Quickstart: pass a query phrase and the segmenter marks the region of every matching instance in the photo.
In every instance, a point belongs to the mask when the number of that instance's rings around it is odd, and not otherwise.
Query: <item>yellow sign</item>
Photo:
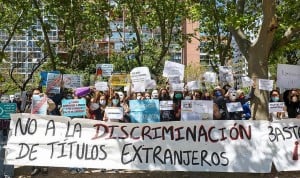
[[[128,82],[129,84],[130,79],[130,75],[128,74],[113,74],[110,78],[110,85],[113,86],[126,86],[127,84]]]

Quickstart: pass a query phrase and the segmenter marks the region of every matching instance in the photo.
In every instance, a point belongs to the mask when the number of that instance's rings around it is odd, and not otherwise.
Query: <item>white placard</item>
[[[186,86],[187,86],[189,90],[196,90],[200,89],[200,86],[198,81],[189,81]]]
[[[180,76],[168,76],[168,82],[171,84],[179,84],[180,82]]]
[[[230,112],[236,112],[243,111],[243,108],[240,102],[229,102],[231,103],[226,103],[227,111]]]
[[[145,92],[146,88],[145,87],[145,83],[143,82],[136,82],[132,84],[132,86],[131,90],[134,92]]]
[[[270,102],[269,105],[269,113],[278,112],[284,112],[284,108],[285,106],[284,102]]]
[[[259,89],[262,90],[272,91],[273,87],[274,80],[260,79],[259,80]]]
[[[206,72],[203,74],[204,80],[205,82],[214,83],[216,82],[216,76],[217,76],[215,72]]]
[[[184,83],[180,83],[178,84],[171,84],[171,87],[172,91],[183,91],[184,85]]]
[[[229,83],[233,82],[234,79],[233,78],[232,67],[230,66],[219,66],[219,77],[220,81],[225,83]]]
[[[119,122],[117,121],[123,120],[124,112],[122,107],[106,107],[105,110],[105,114],[109,121],[114,122]]]
[[[108,83],[106,82],[96,82],[95,85],[96,90],[99,91],[108,91],[109,87],[108,89]]]
[[[156,81],[154,80],[148,80],[146,81],[145,82],[145,89],[156,89],[157,87]]]
[[[282,88],[300,88],[300,65],[292,65],[282,64],[278,64],[277,69],[277,87]]]
[[[180,76],[180,80],[182,81],[184,77],[184,65],[179,63],[169,61],[165,61],[165,63],[163,71],[163,75],[164,77],[175,76]]]
[[[160,101],[160,110],[174,110],[173,105],[173,101],[171,100],[166,100],[164,101]]]
[[[242,78],[241,76],[242,84],[242,85],[244,88],[253,86],[253,80],[247,76],[243,76]]]
[[[82,87],[82,77],[80,75],[68,74],[63,74],[63,80],[64,88],[69,88],[73,89]]]
[[[143,82],[148,81],[146,80],[151,80],[151,77],[150,72],[148,67],[137,67],[133,69],[132,69],[130,73],[130,75],[132,83]]]
[[[10,128],[11,128],[6,149],[5,164],[9,164],[17,166],[69,167],[109,169],[147,170],[151,171],[155,170],[174,171],[224,172],[242,172],[267,173],[271,171],[272,157],[272,150],[268,143],[268,130],[269,122],[265,121],[216,121],[210,120],[202,122],[196,121],[185,122],[181,121],[175,122],[145,123],[128,123],[106,122],[94,120],[78,118],[71,119],[67,117],[59,116],[47,116],[24,114],[13,114],[11,118]],[[284,146],[284,145],[275,151],[283,153],[281,165],[288,168],[294,168],[297,164],[299,169],[299,164],[293,161],[286,164],[284,159],[291,154],[294,148],[292,145]]]
[[[201,100],[181,100],[181,120],[183,121],[202,120],[212,120],[213,118],[213,101]]]

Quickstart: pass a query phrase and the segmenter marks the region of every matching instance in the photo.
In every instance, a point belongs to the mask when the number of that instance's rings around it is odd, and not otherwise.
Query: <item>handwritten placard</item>
[[[16,113],[16,109],[17,109],[16,103],[0,103],[0,119],[10,119],[10,114],[12,113]]]
[[[164,101],[160,101],[160,110],[173,110],[174,109],[173,106],[173,101],[171,100],[166,100]]]
[[[226,103],[226,105],[228,112],[236,112],[243,111],[243,108],[240,102],[229,102],[231,103]]]
[[[273,87],[274,80],[260,79],[259,80],[259,89],[261,90],[272,91]]]
[[[300,88],[300,79],[299,81],[300,75],[300,65],[292,65],[282,64],[278,64],[277,69],[277,87],[284,88]]]
[[[108,83],[106,82],[96,82],[95,85],[96,90],[99,91],[108,91],[109,87],[108,89]]]
[[[120,122],[118,121],[123,120],[124,112],[124,111],[122,107],[106,107],[105,110],[105,114],[108,120],[108,121],[115,122]]]
[[[270,102],[269,105],[269,113],[276,112],[284,112],[284,108],[285,106],[284,102]]]
[[[208,119],[212,120],[213,118],[213,101],[201,100],[182,100],[181,103],[181,120],[183,121],[202,120],[208,120]]]
[[[180,76],[180,80],[182,81],[184,77],[184,65],[179,63],[169,61],[165,61],[165,63],[163,71],[163,75],[164,77],[175,76]]]

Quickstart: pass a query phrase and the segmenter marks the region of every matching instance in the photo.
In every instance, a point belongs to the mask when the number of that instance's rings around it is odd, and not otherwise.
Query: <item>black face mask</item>
[[[168,97],[168,95],[167,94],[163,94],[162,97],[163,99],[167,99]]]

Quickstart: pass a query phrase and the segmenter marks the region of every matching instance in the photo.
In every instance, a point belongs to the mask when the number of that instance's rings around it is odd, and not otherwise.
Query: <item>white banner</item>
[[[211,121],[167,122],[136,124],[105,122],[95,120],[81,119],[72,119],[60,116],[47,116],[24,114],[12,114],[11,119],[10,132],[6,150],[5,164],[28,166],[73,167],[116,169],[145,170],[186,171],[229,172],[244,172],[267,173],[271,171],[271,167],[272,155],[271,150],[268,146],[268,134],[265,134],[270,122],[265,121]]]
[[[165,63],[163,71],[163,75],[164,77],[175,76],[180,76],[180,80],[182,81],[184,77],[184,65],[179,63],[169,61],[165,61]]]
[[[300,75],[300,66],[298,65],[292,65],[282,64],[278,64],[277,71],[277,87],[282,88],[300,88],[300,79],[299,81]]]

